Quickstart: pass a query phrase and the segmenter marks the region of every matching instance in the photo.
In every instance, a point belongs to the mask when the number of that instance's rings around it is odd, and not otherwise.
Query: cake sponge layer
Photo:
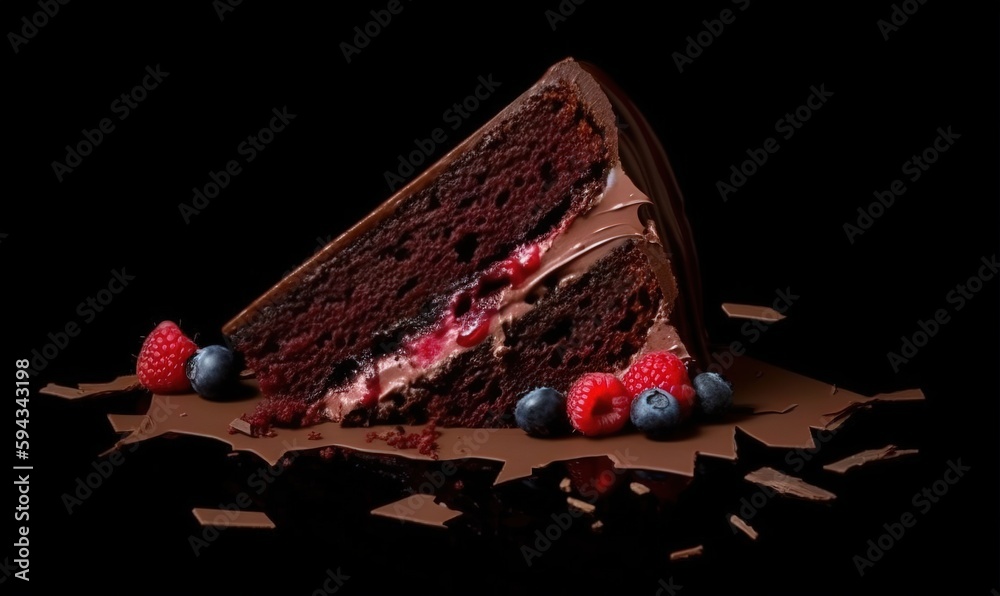
[[[441,315],[441,298],[520,246],[535,241],[587,209],[599,193],[608,172],[616,160],[615,139],[606,137],[607,125],[599,122],[572,79],[558,77],[542,82],[409,186],[388,201],[381,209],[326,248],[227,325],[225,332],[256,374],[263,392],[273,398],[313,401],[352,376],[361,363],[393,348],[397,339],[416,332]]]

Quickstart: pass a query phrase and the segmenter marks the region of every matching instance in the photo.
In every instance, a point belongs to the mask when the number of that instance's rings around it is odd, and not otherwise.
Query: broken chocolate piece
[[[755,484],[772,489],[779,494],[806,500],[822,502],[836,500],[836,494],[808,483],[798,478],[784,473],[769,467],[764,467],[749,473],[745,476],[746,480]]]
[[[402,521],[418,523],[426,525],[445,527],[446,522],[461,515],[461,512],[455,511],[442,504],[435,502],[433,495],[415,493],[392,503],[387,504],[371,511],[373,515],[395,519]]]
[[[75,388],[50,383],[40,389],[38,393],[69,399],[94,398],[107,396],[141,390],[142,386],[135,375],[125,375],[106,383],[88,384],[81,383]]]
[[[771,307],[765,307],[732,303],[722,303],[722,309],[729,318],[756,320],[769,323],[776,322],[784,319],[786,317]]]
[[[889,445],[879,449],[866,450],[833,463],[825,465],[822,469],[840,474],[845,474],[852,469],[876,462],[890,460],[919,453],[918,449],[899,449],[893,445]]]
[[[204,527],[229,528],[245,528],[274,529],[275,525],[269,517],[263,512],[236,510],[228,510],[209,508],[195,508],[191,511],[199,523]]]
[[[757,531],[744,520],[736,514],[732,514],[729,519],[730,524],[734,529],[740,531],[752,540],[756,541],[759,535]]]
[[[704,545],[698,545],[693,547],[672,552],[669,558],[671,562],[685,560],[702,556],[704,552]]]

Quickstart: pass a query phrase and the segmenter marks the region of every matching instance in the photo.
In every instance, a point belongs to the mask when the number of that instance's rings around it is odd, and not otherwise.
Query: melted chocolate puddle
[[[833,394],[828,384],[743,356],[726,372],[735,387],[734,407],[727,417],[688,426],[669,440],[656,441],[634,432],[596,438],[573,436],[551,439],[534,439],[518,429],[488,429],[440,428],[438,457],[441,461],[474,458],[502,462],[503,466],[493,483],[498,484],[530,476],[534,468],[543,468],[549,464],[595,457],[609,457],[617,468],[667,472],[692,478],[697,455],[706,455],[735,460],[735,433],[741,432],[772,448],[814,448],[813,430],[838,428],[851,414],[883,401],[911,401],[924,399],[919,389],[867,397],[842,389]],[[114,448],[173,433],[207,437],[229,444],[233,450],[253,453],[274,466],[289,452],[332,448],[416,460],[431,460],[413,450],[399,450],[379,442],[367,442],[368,428],[344,428],[331,422],[301,429],[279,429],[274,437],[254,437],[230,432],[230,423],[262,399],[253,380],[244,380],[249,398],[225,402],[208,401],[195,394],[153,396],[147,414],[138,416],[108,415],[114,430],[127,433]],[[458,514],[424,498],[420,507],[392,502],[375,511],[380,514],[438,526]],[[41,392],[68,399],[106,396],[136,389],[134,377],[122,377],[106,384],[81,385],[78,390],[49,384]],[[405,515],[392,515],[400,504],[406,509]],[[406,432],[419,432],[420,427],[409,427]]]

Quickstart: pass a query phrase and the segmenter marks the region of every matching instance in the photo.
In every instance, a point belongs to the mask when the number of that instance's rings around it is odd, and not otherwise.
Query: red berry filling
[[[453,295],[450,301],[448,310],[438,324],[429,331],[411,340],[405,349],[416,366],[426,367],[437,361],[452,343],[462,348],[470,348],[479,344],[487,338],[494,318],[500,309],[504,289],[519,287],[530,275],[538,270],[541,264],[541,248],[538,243],[519,248],[509,257],[496,263],[484,272],[471,284]]]

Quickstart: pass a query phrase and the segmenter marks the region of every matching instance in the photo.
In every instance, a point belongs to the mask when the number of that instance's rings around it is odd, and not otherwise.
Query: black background
[[[688,591],[907,593],[916,589],[985,595],[998,586],[997,461],[997,279],[988,282],[959,312],[945,297],[997,251],[997,12],[927,2],[885,40],[876,22],[894,12],[891,2],[784,4],[708,2],[685,7],[588,0],[552,28],[546,10],[559,11],[556,0],[529,5],[402,3],[403,9],[348,64],[341,48],[386,2],[242,4],[220,17],[212,3],[69,3],[22,46],[2,49],[6,99],[6,189],[0,220],[0,255],[8,298],[3,341],[8,360],[27,357],[70,321],[83,328],[32,383],[98,381],[131,371],[142,337],[163,318],[177,320],[203,344],[219,342],[221,325],[277,279],[388,196],[384,173],[438,126],[449,136],[432,154],[436,159],[535,81],[549,65],[568,55],[598,64],[630,94],[659,134],[675,169],[698,244],[713,339],[739,337],[739,327],[722,319],[715,305],[723,301],[769,304],[782,287],[800,296],[785,321],[749,347],[753,355],[822,380],[868,393],[917,386],[928,394],[930,423],[922,441],[925,485],[940,477],[945,461],[959,457],[975,470],[864,578],[858,579],[849,554],[869,536],[819,537],[814,545],[788,544],[787,548],[843,557],[827,566],[829,577],[799,578],[789,565],[749,569],[737,560],[686,578]],[[321,554],[297,551],[288,530],[269,536],[225,535],[209,556],[194,558],[185,538],[196,529],[188,508],[203,504],[214,467],[183,461],[163,446],[139,451],[71,516],[59,498],[115,438],[103,420],[106,404],[69,404],[32,398],[32,588],[67,593],[309,593],[339,561],[350,560],[349,545]],[[509,591],[524,581],[440,585],[449,574],[394,562],[402,546],[387,532],[385,553],[373,553],[342,591]],[[864,234],[849,242],[843,226],[894,180],[907,178],[900,167],[949,126],[962,136]],[[815,84],[834,94],[741,188],[723,201],[715,184],[775,132],[775,121],[802,105]],[[940,307],[951,312],[951,321],[897,373],[886,357]],[[114,120],[115,129],[60,183],[51,166],[104,117]],[[235,158],[244,170],[187,224],[177,207]],[[672,57],[727,7],[737,18],[680,73]],[[296,118],[249,164],[236,148],[284,106]],[[170,74],[122,121],[110,105],[156,65]],[[455,131],[442,116],[489,75],[501,86]],[[76,309],[123,268],[136,279],[89,323]],[[17,33],[39,8],[35,2],[6,2],[2,30]],[[659,586],[623,576],[620,592],[653,593]],[[463,549],[438,534],[408,533],[409,537]],[[224,450],[199,445],[184,457],[220,457]],[[723,581],[742,572],[755,577],[744,584]]]

